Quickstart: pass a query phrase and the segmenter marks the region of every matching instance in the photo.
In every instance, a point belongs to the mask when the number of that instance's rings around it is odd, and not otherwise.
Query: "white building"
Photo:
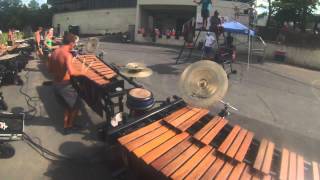
[[[53,27],[60,27],[61,32],[67,31],[70,25],[75,26],[79,26],[80,30],[80,34],[101,34],[121,32],[127,32],[130,25],[135,27],[136,41],[151,41],[147,34],[145,37],[138,33],[138,28],[151,29],[157,28],[163,31],[170,29],[175,29],[178,34],[182,29],[182,25],[192,17],[200,17],[201,11],[201,6],[199,6],[191,0],[80,0],[76,1],[72,0],[48,0],[58,11],[53,18]],[[239,8],[241,14],[245,14],[247,9],[249,8],[248,0],[241,0],[241,2],[222,0],[213,0],[213,10],[211,11],[211,15],[216,9],[225,20],[233,20],[235,17],[235,5]],[[237,20],[248,25],[248,17],[244,15]]]

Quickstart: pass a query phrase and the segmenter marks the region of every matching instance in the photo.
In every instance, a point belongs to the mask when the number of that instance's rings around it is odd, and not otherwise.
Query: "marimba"
[[[106,85],[111,82],[111,80],[117,77],[117,73],[112,70],[109,66],[104,63],[94,55],[83,55],[76,57],[73,62],[74,66],[75,67],[80,71],[84,71],[89,79],[95,82],[99,85],[102,86]]]
[[[147,180],[152,178],[161,179],[228,179],[232,180],[241,179],[266,179],[297,180],[310,179],[319,180],[319,164],[314,161],[308,161],[300,155],[285,148],[281,149],[277,148],[274,143],[266,139],[258,140],[254,138],[254,133],[237,125],[233,126],[229,124],[227,118],[216,116],[210,116],[209,110],[189,107],[182,102],[175,105],[169,105],[154,113],[131,123],[125,127],[115,129],[111,134],[118,136],[117,140],[123,148],[125,162],[140,175]]]
[[[125,93],[124,90],[124,81],[117,79],[118,75],[114,70],[105,63],[99,59],[94,55],[81,55],[74,58],[72,63],[76,70],[84,73],[84,76],[72,77],[72,81],[73,85],[79,94],[96,113],[102,116],[105,111],[107,122],[110,122],[111,119],[115,114],[114,110],[115,106],[119,106],[119,111],[122,112],[123,110],[123,97]],[[116,103],[113,102],[112,98],[118,98],[118,102]]]

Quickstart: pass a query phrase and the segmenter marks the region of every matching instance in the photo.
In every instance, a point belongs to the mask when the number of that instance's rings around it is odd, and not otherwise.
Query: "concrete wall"
[[[313,69],[320,70],[320,49],[310,49],[295,47],[285,46],[273,44],[268,44],[267,48],[266,53],[267,58],[273,58],[273,55],[276,50],[283,50],[285,51],[287,55],[287,59],[285,61],[286,63],[295,65],[299,66]]]
[[[274,55],[275,51],[280,50],[287,52],[286,53],[286,58],[284,63],[294,65],[311,69],[320,70],[320,49],[310,49],[298,47],[287,46],[270,43],[267,43],[265,58],[266,61],[274,59]],[[235,38],[237,42],[238,41],[244,42],[245,43],[241,45],[237,45],[237,49],[238,53],[245,54],[247,54],[248,51],[246,41],[247,36],[238,36]],[[254,55],[252,59],[252,62],[256,62],[258,57]],[[262,47],[263,46],[257,47],[258,43],[257,45],[252,48],[254,49],[258,49]]]
[[[62,13],[55,14],[53,18],[53,26],[57,28],[57,24],[61,24],[61,32],[68,30],[68,25],[80,25],[80,34],[104,34],[107,32],[124,32],[128,30],[128,25],[132,25],[136,24],[136,8],[117,8],[113,9],[107,9],[95,10],[81,11]]]

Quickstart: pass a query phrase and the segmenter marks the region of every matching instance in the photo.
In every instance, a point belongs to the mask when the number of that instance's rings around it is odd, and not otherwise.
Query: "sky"
[[[47,2],[47,0],[35,0],[40,4],[42,4]],[[30,0],[22,0],[23,3],[28,4]]]

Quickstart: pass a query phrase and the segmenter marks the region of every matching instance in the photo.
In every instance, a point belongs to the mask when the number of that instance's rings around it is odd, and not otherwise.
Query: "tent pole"
[[[248,49],[248,57],[247,70],[249,70],[250,65],[250,61],[251,47],[251,40],[250,33],[248,33],[248,41],[249,39],[248,46],[249,46]]]

